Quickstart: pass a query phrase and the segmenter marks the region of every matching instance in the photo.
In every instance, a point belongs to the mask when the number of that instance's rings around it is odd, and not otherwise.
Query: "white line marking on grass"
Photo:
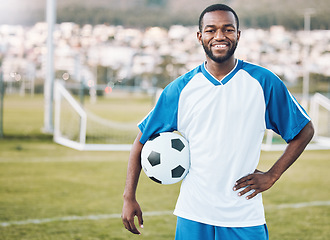
[[[1,222],[0,225],[2,227],[6,227],[14,225],[40,224],[52,222],[74,221],[85,220],[92,220],[113,219],[117,219],[121,218],[121,214],[102,214],[98,215],[78,216],[70,216],[53,218],[35,219],[30,219],[21,221],[17,221]],[[323,206],[330,206],[330,201],[315,201],[313,202],[306,202],[291,204],[269,205],[264,207],[266,210],[270,210],[277,209],[275,210],[286,209],[297,209],[306,207]],[[158,216],[169,215],[173,214],[173,211],[154,211],[152,212],[144,212],[142,216]]]
[[[265,209],[267,210],[275,209],[279,210],[279,209],[298,208],[310,207],[317,206],[330,206],[330,201],[315,201],[311,202],[305,202],[293,204],[287,204],[273,205],[265,206]]]
[[[113,219],[117,219],[121,218],[121,214],[101,214],[99,215],[78,216],[74,216],[58,217],[54,218],[34,219],[30,219],[21,221],[17,221],[1,222],[0,225],[1,227],[5,227],[13,225],[19,225],[36,224],[40,224],[52,222],[72,221],[85,220],[92,220]],[[173,214],[173,211],[156,211],[152,212],[147,212],[143,213],[143,216],[156,216],[169,215]]]

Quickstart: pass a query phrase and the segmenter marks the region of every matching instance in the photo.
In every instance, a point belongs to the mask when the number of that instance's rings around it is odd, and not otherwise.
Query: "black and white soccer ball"
[[[141,156],[141,161],[142,167],[145,173],[149,178],[158,183],[163,184],[172,184],[176,183],[180,181],[185,177],[188,172],[190,164],[190,158],[189,147],[188,143],[186,139],[180,135],[174,132],[165,132],[153,136],[146,142],[142,149]]]

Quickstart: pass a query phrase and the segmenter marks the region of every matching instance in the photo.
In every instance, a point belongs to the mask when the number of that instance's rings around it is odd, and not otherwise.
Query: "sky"
[[[41,9],[45,9],[46,3],[47,0],[38,0],[36,1],[40,4],[32,4],[31,6],[31,1],[27,0],[0,0],[0,24],[5,24],[12,23],[12,24],[25,22],[34,17],[33,14],[36,15],[35,10],[39,11],[38,12],[37,15],[40,16],[40,14],[44,15],[45,17],[45,12]]]

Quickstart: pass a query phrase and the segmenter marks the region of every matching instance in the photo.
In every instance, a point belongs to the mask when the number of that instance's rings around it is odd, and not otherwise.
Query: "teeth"
[[[226,45],[214,45],[215,48],[226,48]]]

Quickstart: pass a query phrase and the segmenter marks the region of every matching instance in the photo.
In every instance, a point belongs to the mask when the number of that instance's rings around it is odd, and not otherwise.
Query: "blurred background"
[[[196,39],[196,34],[199,14],[208,5],[220,1],[158,0],[125,0],[121,1],[111,0],[96,0],[92,1],[82,0],[54,0],[56,23],[54,30],[54,62],[55,78],[65,78],[72,81],[85,81],[87,86],[91,82],[147,88],[153,86],[162,88],[175,78],[201,63],[205,57]],[[307,1],[307,0],[278,1],[228,0],[223,2],[229,4],[238,12],[243,32],[237,53],[239,58],[268,67],[292,86],[302,89],[302,78],[306,70],[310,71],[312,91],[329,92],[330,32],[330,0]],[[14,91],[19,81],[21,92],[41,93],[46,74],[47,34],[46,11],[47,0],[33,0],[29,1],[13,0],[2,2],[0,9],[0,63],[6,83],[13,82],[7,89],[8,92]]]

